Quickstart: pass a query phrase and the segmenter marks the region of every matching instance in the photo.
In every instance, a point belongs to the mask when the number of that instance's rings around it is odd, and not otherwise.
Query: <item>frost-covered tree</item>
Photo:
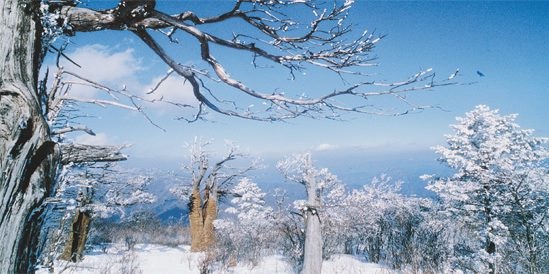
[[[218,208],[220,196],[226,194],[235,180],[243,176],[249,171],[256,167],[255,162],[243,168],[237,168],[230,165],[231,163],[244,156],[244,155],[238,152],[238,147],[233,144],[228,144],[229,150],[223,157],[212,165],[210,163],[212,155],[206,151],[207,143],[195,137],[194,143],[189,146],[190,158],[190,164],[184,167],[190,173],[191,181],[190,186],[185,185],[172,187],[170,191],[175,195],[182,199],[188,199],[190,229],[191,235],[191,251],[204,251],[210,247],[215,243],[214,222],[217,218],[218,214]]]
[[[460,268],[476,272],[493,273],[504,271],[538,273],[547,271],[547,262],[540,261],[541,257],[546,258],[547,250],[549,197],[548,186],[549,181],[547,162],[548,157],[547,138],[533,137],[533,130],[522,129],[515,122],[517,115],[504,116],[484,105],[479,105],[472,111],[457,119],[457,124],[451,126],[455,134],[446,136],[448,146],[436,146],[435,150],[440,156],[439,160],[455,170],[454,174],[447,178],[437,178],[433,176],[424,176],[431,181],[427,188],[437,193],[442,201],[448,218],[459,226],[469,239],[456,243],[454,260]]]
[[[386,175],[382,175],[372,179],[371,182],[367,183],[361,188],[352,190],[348,193],[344,193],[341,198],[333,202],[334,206],[330,208],[331,217],[327,226],[333,235],[331,238],[339,238],[338,242],[345,245],[339,248],[342,252],[353,254],[364,254],[368,260],[376,263],[385,260],[383,254],[386,254],[383,241],[385,231],[388,227],[382,223],[386,222],[403,208],[408,207],[408,202],[398,193],[399,189],[399,183],[392,182],[390,177]],[[387,212],[391,212],[391,217]]]
[[[445,232],[431,217],[431,203],[428,199],[413,197],[408,197],[400,193],[401,181],[394,181],[389,175],[381,174],[359,188],[347,192],[341,187],[332,189],[328,194],[325,200],[325,217],[322,222],[324,238],[324,257],[343,253],[363,256],[370,262],[386,264],[396,269],[408,269],[417,272],[442,272],[446,256],[446,251],[443,247],[445,242]]]
[[[78,1],[22,0],[3,0],[0,4],[0,57],[0,166],[0,243],[0,273],[32,271],[36,256],[37,236],[42,224],[42,208],[46,198],[55,193],[55,181],[61,156],[48,116],[63,101],[82,101],[99,105],[113,105],[142,112],[143,108],[137,102],[144,102],[126,89],[111,89],[67,71],[60,70],[56,75],[52,90],[39,81],[39,71],[47,51],[57,52],[59,58],[66,58],[61,49],[52,45],[58,36],[107,30],[125,31],[136,36],[170,68],[168,75],[175,74],[186,80],[192,89],[188,92],[199,102],[194,108],[195,114],[186,120],[195,121],[204,117],[207,111],[248,119],[267,121],[280,120],[303,116],[338,119],[343,112],[380,114],[380,106],[373,106],[368,99],[382,96],[396,99],[402,107],[397,111],[383,114],[401,115],[429,107],[411,103],[402,93],[431,89],[436,86],[451,84],[447,81],[437,82],[431,69],[416,73],[404,81],[386,82],[370,80],[363,68],[370,65],[372,49],[381,38],[366,31],[353,32],[346,16],[354,1],[318,1],[284,0],[267,1],[235,0],[227,9],[216,14],[204,15],[205,11],[190,9],[188,5],[175,6],[176,10],[162,10],[155,0],[127,0],[113,1],[110,8],[95,10]],[[345,78],[341,87],[328,87],[323,94],[313,94],[301,89],[307,84],[291,90],[285,88],[248,85],[231,73],[222,58],[216,58],[217,53],[245,53],[250,59],[250,71],[273,64],[288,71],[291,78],[308,68],[318,69]],[[58,83],[68,75],[106,92],[109,100],[96,99],[84,100],[70,93],[66,86]],[[178,60],[166,50],[166,44],[179,42],[184,48],[193,47],[197,50],[198,64],[189,64],[187,60]],[[182,102],[166,102],[178,107],[194,107]],[[79,126],[65,129],[69,131],[87,129]],[[226,87],[244,96],[239,96],[225,91]],[[210,88],[218,83],[225,88]],[[255,107],[251,107],[250,100],[256,100]],[[158,35],[150,35],[155,30]]]
[[[295,155],[277,163],[277,167],[283,174],[287,180],[298,183],[304,186],[307,194],[307,200],[300,200],[295,202],[296,207],[301,211],[305,220],[305,238],[303,268],[301,273],[308,274],[321,273],[322,261],[323,260],[322,251],[323,245],[321,220],[325,210],[322,199],[325,194],[325,190],[333,188],[340,183],[336,176],[331,173],[326,168],[318,169],[315,167],[310,152],[305,154]]]
[[[127,208],[134,205],[151,203],[155,201],[156,197],[145,189],[152,179],[147,176],[137,175],[112,164],[101,164],[74,165],[65,167],[65,171],[60,179],[59,187],[56,194],[57,202],[54,208],[56,212],[48,213],[48,221],[57,222],[58,233],[66,234],[58,238],[57,242],[50,240],[51,250],[55,253],[58,245],[64,242],[64,247],[58,259],[69,261],[77,261],[81,260],[93,219],[106,218],[116,215],[123,219]],[[72,222],[67,225],[67,218],[72,218]]]
[[[301,212],[296,212],[296,209],[293,203],[288,200],[288,192],[286,189],[276,188],[273,193],[273,197],[275,201],[274,214],[275,231],[278,235],[277,240],[275,243],[279,252],[287,258],[295,270],[298,271],[301,267],[303,263],[303,254],[305,239],[305,226],[303,220],[303,216]]]
[[[237,261],[249,260],[256,263],[265,250],[270,249],[274,249],[270,243],[274,242],[274,235],[273,209],[266,205],[265,198],[266,194],[252,181],[248,178],[242,178],[233,188],[228,194],[234,197],[230,202],[230,206],[224,210],[227,214],[225,218],[216,220],[214,224],[220,239],[219,245],[221,246],[222,252],[229,256],[228,261]]]

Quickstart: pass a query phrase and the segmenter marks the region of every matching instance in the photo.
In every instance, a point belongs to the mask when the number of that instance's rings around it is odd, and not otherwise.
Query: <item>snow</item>
[[[323,266],[322,273],[345,273],[362,274],[385,273],[397,273],[378,264],[372,263],[367,263],[360,260],[353,256],[349,255],[335,255],[329,260],[323,262]]]
[[[244,265],[238,265],[235,267],[230,269],[227,273],[257,274],[266,274],[275,273],[279,274],[294,273],[291,266],[285,261],[283,256],[269,256],[262,259],[256,266]]]
[[[136,244],[133,251],[126,251],[123,245],[115,245],[102,250],[98,248],[86,254],[83,261],[78,263],[69,263],[61,261],[56,261],[53,273],[70,273],[87,274],[110,273],[131,273],[154,274],[158,273],[169,274],[190,274],[199,273],[199,266],[205,257],[205,253],[190,253],[190,246],[183,245],[175,247],[151,244]],[[338,274],[342,273],[355,274],[396,273],[377,264],[363,262],[352,255],[336,255],[323,263],[323,274]],[[216,271],[213,273],[228,274],[236,273],[241,274],[291,274],[295,273],[290,264],[280,255],[263,257],[256,266],[240,264],[225,270]],[[49,274],[48,269],[39,269],[36,274]],[[131,268],[136,272],[124,272]]]
[[[85,255],[83,261],[78,263],[69,263],[61,261],[56,261],[54,268],[56,273],[78,273],[85,274],[106,273],[105,269],[110,269],[112,273],[116,273],[118,268],[121,264],[129,265],[133,263],[143,274],[150,273],[162,273],[166,274],[175,273],[198,273],[198,265],[204,255],[199,253],[190,253],[190,246],[169,247],[160,245],[146,244],[136,244],[133,251],[126,251],[122,245],[111,246],[104,251],[97,249]],[[46,269],[40,269],[36,274],[44,274],[49,273]]]

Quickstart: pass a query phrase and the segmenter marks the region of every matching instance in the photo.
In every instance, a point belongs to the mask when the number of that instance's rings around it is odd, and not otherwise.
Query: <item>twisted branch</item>
[[[206,109],[225,115],[261,121],[277,121],[303,116],[318,118],[339,119],[343,113],[360,113],[380,115],[401,115],[437,106],[415,105],[401,94],[431,89],[435,87],[458,84],[451,81],[455,74],[438,82],[432,69],[423,70],[400,82],[382,82],[361,79],[369,76],[362,71],[363,66],[373,66],[371,53],[374,47],[383,37],[365,31],[353,38],[352,26],[347,21],[347,14],[354,1],[320,3],[320,1],[278,0],[237,0],[228,11],[215,16],[203,17],[192,11],[185,11],[171,16],[156,9],[153,1],[147,0],[137,1],[122,0],[116,8],[102,11],[67,6],[61,7],[60,13],[66,20],[69,34],[74,31],[94,31],[104,29],[131,30],[148,46],[177,74],[191,84],[193,95],[200,103],[193,119],[184,119],[190,122],[202,119]],[[234,78],[221,62],[214,57],[212,45],[253,54],[253,68],[257,67],[256,60],[265,60],[288,69],[293,78],[294,71],[317,67],[338,74],[347,86],[311,98],[305,92],[290,91],[262,91]],[[197,70],[190,66],[182,65],[166,52],[146,30],[162,30],[170,42],[177,41],[173,38],[177,31],[190,35],[200,47],[201,58],[208,69]],[[221,91],[209,89],[203,79],[219,82],[258,101],[261,108],[242,107],[236,102],[224,100]],[[260,33],[253,35],[244,29],[232,30],[230,39],[206,30],[205,25],[215,25],[224,26],[231,19],[239,20]],[[370,97],[392,96],[406,108],[402,111],[389,112],[366,102]],[[292,9],[304,9],[310,11],[302,18],[288,15]],[[349,84],[345,74],[359,80]],[[168,75],[150,91],[154,92]],[[218,32],[226,32],[226,27]],[[177,106],[178,102],[169,102]]]

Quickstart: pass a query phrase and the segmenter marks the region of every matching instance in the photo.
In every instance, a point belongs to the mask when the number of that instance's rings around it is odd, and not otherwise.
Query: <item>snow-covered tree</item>
[[[203,141],[196,137],[194,141],[189,147],[190,157],[189,165],[184,167],[190,174],[191,179],[190,186],[174,186],[169,190],[175,195],[183,199],[188,199],[190,229],[191,235],[191,251],[203,251],[212,246],[215,242],[214,226],[213,223],[217,218],[218,214],[218,205],[220,196],[225,194],[235,180],[243,176],[249,171],[257,167],[255,161],[243,168],[233,167],[229,165],[245,155],[238,152],[238,147],[230,143],[227,144],[229,148],[227,154],[214,164],[210,166],[210,162],[212,155],[205,150],[209,143]]]
[[[471,240],[456,244],[455,262],[461,268],[476,272],[493,273],[502,271],[539,273],[543,264],[539,257],[547,253],[548,222],[547,217],[549,207],[547,158],[548,160],[547,138],[532,137],[533,131],[522,129],[515,122],[517,115],[504,116],[484,105],[479,105],[472,111],[457,119],[457,124],[451,126],[455,134],[446,136],[448,146],[438,146],[434,149],[440,156],[439,160],[455,170],[454,174],[447,178],[439,178],[432,176],[423,176],[431,182],[427,188],[437,193],[444,204],[446,216],[459,225]]]
[[[336,119],[343,113],[379,114],[380,107],[364,102],[370,98],[382,96],[396,99],[401,108],[389,114],[400,115],[430,107],[414,104],[400,94],[451,84],[451,78],[436,82],[434,73],[430,68],[414,74],[406,80],[393,83],[370,80],[362,69],[372,61],[371,51],[381,38],[366,31],[352,32],[352,24],[347,21],[347,14],[354,1],[251,1],[237,0],[224,11],[206,16],[200,11],[189,5],[175,6],[176,10],[165,10],[165,5],[157,5],[155,0],[111,2],[112,7],[95,10],[80,1],[6,0],[0,2],[0,16],[0,108],[2,115],[0,125],[0,200],[4,202],[0,208],[0,249],[0,272],[27,272],[32,270],[36,259],[37,232],[41,230],[42,220],[41,209],[47,197],[55,193],[55,181],[61,156],[47,117],[63,101],[78,101],[100,105],[116,106],[143,113],[143,107],[136,103],[145,101],[124,89],[111,89],[68,71],[61,70],[55,77],[53,88],[48,88],[39,79],[40,68],[47,52],[55,51],[60,59],[67,56],[52,43],[61,35],[108,30],[125,31],[136,36],[170,68],[167,74],[156,87],[173,74],[185,79],[197,104],[192,106],[184,102],[167,102],[181,108],[194,108],[194,115],[183,119],[195,121],[205,117],[208,110],[224,115],[264,121],[282,120],[303,116]],[[258,67],[273,64],[288,71],[291,77],[308,68],[321,68],[333,75],[351,75],[344,81],[350,85],[328,88],[321,94],[305,94],[301,87],[289,90],[284,88],[249,85],[231,74],[222,58],[215,58],[222,48],[234,53],[248,53],[250,73]],[[96,98],[85,100],[70,92],[71,83],[63,77],[76,77],[78,81],[107,92],[108,101]],[[167,50],[169,42],[195,46],[199,51],[197,64],[189,64],[187,60],[179,60]],[[246,99],[220,88],[210,88],[218,83],[243,95]],[[160,38],[150,34],[153,30],[159,30]],[[88,128],[77,126],[66,130],[83,130]],[[301,10],[308,16],[300,16],[294,10]],[[162,101],[163,96],[158,96],[154,101]],[[248,103],[255,99],[255,108]],[[153,88],[149,93],[153,94],[159,89]],[[227,36],[227,29],[234,30]]]
[[[310,152],[305,154],[295,155],[277,163],[277,167],[283,174],[287,180],[304,185],[307,195],[307,199],[298,201],[294,203],[302,213],[305,219],[305,240],[303,265],[302,274],[308,274],[321,273],[322,261],[323,258],[322,253],[323,241],[322,237],[321,218],[324,218],[324,207],[322,199],[326,189],[334,188],[339,182],[336,176],[331,173],[326,168],[318,169],[315,167]]]
[[[276,188],[273,193],[273,197],[275,201],[274,214],[275,231],[278,236],[275,243],[279,252],[287,258],[295,270],[297,271],[302,268],[305,238],[305,226],[302,213],[296,211],[294,204],[289,201],[288,192],[286,189],[280,188]]]
[[[107,218],[119,212],[120,218],[126,217],[125,209],[131,206],[142,204],[150,204],[155,202],[157,198],[155,195],[147,191],[147,188],[152,181],[152,177],[140,174],[133,171],[123,170],[110,170],[109,173],[103,180],[99,182],[98,189],[95,194],[95,196],[90,205],[90,209],[96,217]]]
[[[107,218],[115,214],[124,218],[127,207],[139,204],[153,203],[157,197],[145,190],[151,179],[150,177],[131,173],[111,163],[103,164],[94,164],[85,164],[66,166],[66,171],[60,179],[60,186],[56,195],[60,201],[68,200],[59,204],[57,209],[65,212],[52,212],[49,217],[53,218],[60,213],[64,215],[58,222],[60,233],[67,233],[67,237],[60,237],[65,243],[63,250],[59,258],[68,261],[78,261],[82,258],[89,231],[94,218]],[[65,221],[67,217],[72,217],[72,222],[69,227],[65,227]],[[51,241],[51,245],[58,244]]]
[[[250,225],[254,224],[259,225],[258,221],[268,221],[272,213],[272,209],[270,206],[266,206],[265,199],[266,194],[249,178],[246,177],[241,179],[239,183],[233,188],[230,194],[235,197],[231,200],[232,207],[227,208],[225,212],[236,215],[240,223]]]
[[[346,253],[353,253],[364,254],[368,260],[376,263],[383,260],[384,246],[383,239],[385,231],[388,227],[381,224],[387,221],[391,217],[396,217],[399,207],[406,207],[407,203],[398,192],[399,190],[399,184],[391,181],[391,177],[384,175],[372,178],[371,182],[367,183],[361,188],[351,190],[340,202],[340,206],[333,209],[334,219],[343,224],[339,228],[346,243],[345,249]],[[387,212],[391,211],[390,216]]]
[[[273,220],[273,209],[265,204],[265,198],[266,194],[252,181],[248,178],[242,178],[233,188],[229,194],[234,197],[230,202],[231,206],[225,209],[227,215],[225,218],[216,220],[214,224],[220,239],[220,244],[226,253],[231,254],[229,260],[251,260],[255,264],[264,251],[271,247],[275,235],[273,232],[274,225]]]
[[[325,215],[322,225],[325,242],[324,247],[324,257],[344,253],[364,256],[367,261],[386,264],[396,269],[407,268],[419,272],[440,272],[443,268],[445,260],[445,249],[443,248],[444,230],[435,228],[437,224],[431,219],[431,203],[428,199],[413,197],[408,197],[400,193],[401,181],[394,181],[389,175],[381,174],[359,188],[348,192],[341,188],[332,189],[327,196]]]

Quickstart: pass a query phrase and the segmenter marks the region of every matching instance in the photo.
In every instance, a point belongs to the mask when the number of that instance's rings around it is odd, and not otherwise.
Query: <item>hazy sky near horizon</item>
[[[395,151],[403,149],[423,151],[444,142],[444,134],[451,133],[448,125],[478,104],[486,104],[504,114],[519,113],[517,121],[523,128],[534,128],[537,136],[549,136],[549,2],[439,1],[404,2],[382,1],[356,1],[348,19],[356,25],[352,28],[358,35],[365,29],[386,35],[373,51],[378,66],[367,68],[373,80],[401,81],[422,69],[433,68],[438,77],[445,78],[459,68],[458,81],[464,83],[476,82],[470,85],[456,85],[408,95],[415,103],[441,106],[444,110],[433,109],[414,114],[397,117],[350,115],[346,121],[299,119],[276,123],[266,123],[216,115],[209,116],[213,121],[189,123],[172,119],[178,114],[159,106],[152,106],[147,109],[154,121],[167,130],[163,132],[150,124],[139,114],[111,108],[83,107],[98,118],[84,120],[98,136],[73,136],[77,141],[110,144],[128,143],[134,145],[126,151],[133,158],[181,158],[187,152],[183,145],[192,141],[195,136],[213,140],[212,150],[223,150],[224,140],[231,140],[250,154],[279,155],[306,151],[329,150],[340,151],[362,149],[388,150]],[[146,90],[169,69],[136,37],[128,31],[103,31],[94,33],[83,33],[71,38],[67,54],[84,68],[80,69],[66,64],[67,68],[89,78],[112,85],[124,85],[137,90]],[[287,75],[272,80],[267,72],[247,69],[237,60],[240,56],[224,55],[225,51],[220,50],[215,57],[226,62],[232,74],[255,86],[287,79]],[[229,1],[160,1],[158,6],[171,14],[182,10],[171,10],[180,3],[187,9],[205,13],[231,6]],[[203,65],[195,51],[184,43],[168,48],[181,63]],[[316,75],[297,84],[309,87],[313,90],[333,86],[338,77]],[[167,95],[185,101],[193,100],[180,91],[186,89],[181,80],[170,78],[165,87]],[[110,5],[109,1],[84,1],[85,6]],[[292,87],[292,82],[288,80],[280,84]],[[478,76],[477,71],[482,72],[485,76]],[[82,89],[81,93],[94,92]]]

